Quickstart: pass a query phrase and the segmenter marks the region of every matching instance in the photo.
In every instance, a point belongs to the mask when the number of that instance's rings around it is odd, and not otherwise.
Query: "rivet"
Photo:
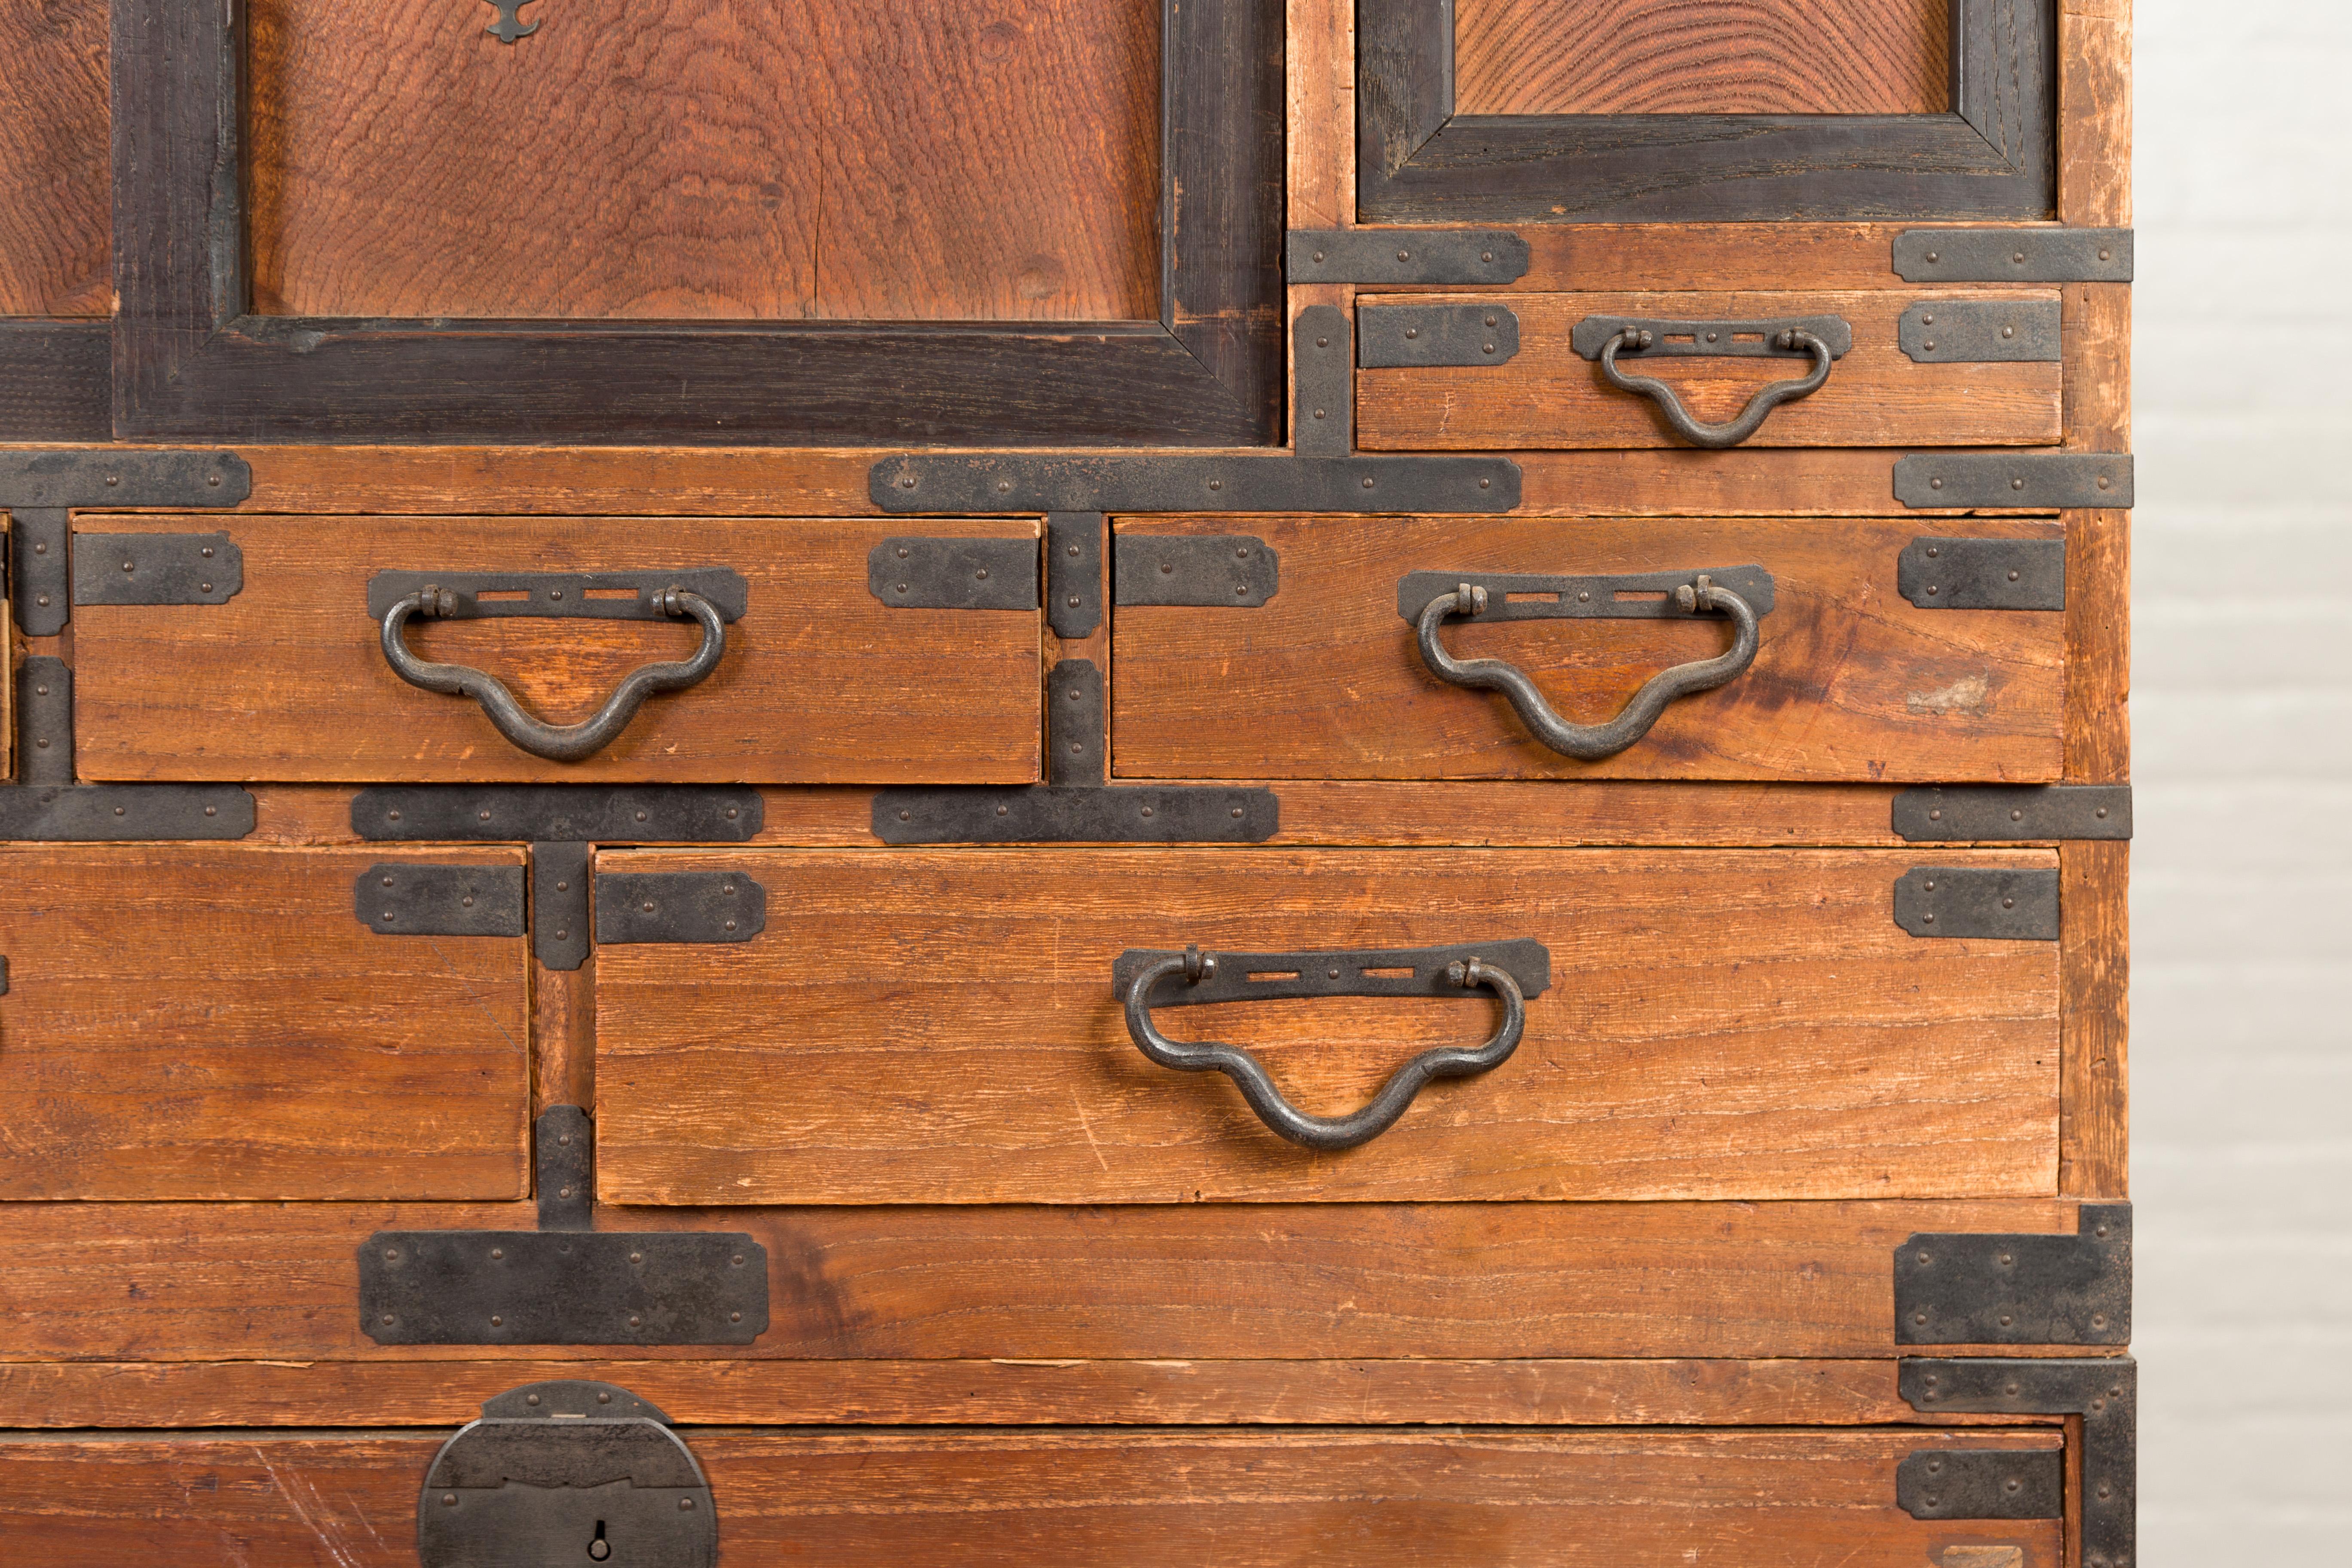
[[[1236,559],[1246,559],[1248,555],[1248,550],[1246,546],[1240,546],[1235,549],[1234,552]]]
[[[680,1498],[679,1502],[680,1510],[691,1510],[695,1505],[694,1500],[690,1498]],[[632,1322],[636,1321],[633,1318]]]
[[[1361,488],[1369,490],[1374,488],[1374,479],[1368,476],[1361,480]]]
[[[743,1254],[734,1254],[730,1260],[733,1266],[741,1266],[746,1259]]]
[[[503,1327],[503,1318],[494,1314],[489,1321],[492,1328]]]
[[[1327,417],[1327,410],[1320,408],[1314,410],[1313,416],[1317,419],[1322,419]]]
[[[635,814],[635,819],[638,822],[642,823],[648,820],[648,813],[645,810],[639,809]]]
[[[898,819],[905,822],[910,818],[910,811],[904,809],[900,809],[898,814]]]
[[[1409,328],[1406,329],[1405,335],[1408,339],[1416,339],[1418,335],[1418,331],[1417,328]]]
[[[2105,1314],[2094,1314],[2092,1320],[2092,1326],[2095,1329],[2104,1329],[2106,1325],[2106,1320]]]
[[[527,1404],[535,1406],[541,1403],[541,1396],[536,1394],[527,1395]]]
[[[916,488],[917,480],[912,475],[901,479],[901,488],[908,489]]]
[[[1213,491],[1221,491],[1223,483],[1222,479],[1213,479],[1209,481],[1209,489]],[[1172,569],[1163,565],[1162,571]]]
[[[134,570],[134,562],[127,560],[122,563],[122,569],[126,572],[131,572]]]
[[[120,482],[119,476],[113,475],[107,475],[104,481],[107,486],[111,487],[117,486]]]
[[[1939,254],[1935,251],[1930,251],[1926,254],[1926,259],[1931,263],[1936,262],[1939,260]]]
[[[1001,804],[996,808],[996,815],[1000,816],[1009,816],[1009,805]]]
[[[556,886],[556,890],[562,892],[568,891],[569,885],[567,881],[559,881]],[[568,1142],[568,1135],[565,1141]]]
[[[730,1312],[730,1322],[740,1322],[741,1320],[741,1314],[740,1311]]]
[[[1484,319],[1484,324],[1490,328],[1497,326],[1497,318],[1490,314]]]
[[[47,550],[47,542],[35,544],[35,554],[46,554]]]
[[[2020,574],[2018,571],[2012,570],[2007,574],[2007,579],[2011,582],[2015,582],[2019,580]]]
[[[2109,1498],[2112,1490],[2110,1483],[2103,1482],[2098,1485],[2096,1490],[2098,1496],[2103,1500]]]
[[[1930,480],[1931,489],[1937,489],[1944,488],[1944,480],[1938,477]]]
[[[1317,341],[1317,346],[1319,348],[1328,346],[1328,337],[1318,337]]]
[[[1067,547],[1066,553],[1073,558],[1078,557],[1081,552],[1081,547],[1074,542]]]
[[[1998,1255],[1998,1260],[2001,1266],[2006,1267],[2013,1266],[2013,1255],[2005,1252]]]
[[[2095,815],[2097,818],[2103,820],[2108,816],[2108,808],[2103,806],[2096,808]],[[2096,1233],[2102,1236],[2105,1235],[2105,1229],[2103,1226]]]
[[[207,476],[208,486],[217,488],[222,482],[220,476],[215,474]]]
[[[462,907],[471,908],[476,900],[473,896],[469,894],[462,898],[461,902]]]
[[[208,816],[214,816],[217,815],[217,806],[207,805],[205,809],[205,814]]]
[[[611,1397],[609,1392],[599,1392],[597,1395],[597,1402],[602,1405],[610,1403]]]
[[[2000,1316],[1999,1321],[2000,1326],[2006,1328],[2011,1326],[2013,1321],[2011,1315],[2004,1313]]]
[[[391,910],[383,910],[381,918],[387,922],[391,921],[395,918]],[[47,743],[44,741],[43,744]]]
[[[445,1506],[455,1506],[458,1500],[455,1492],[444,1494],[442,1501]],[[392,1321],[387,1317],[383,1321],[388,1323]]]
[[[394,821],[398,821],[402,819],[402,813],[397,810],[393,810],[388,813],[389,820]]]
[[[1335,967],[1327,970],[1327,978],[1336,981],[1339,976],[1339,970]]]
[[[214,547],[206,546],[202,548],[201,554],[205,559],[211,559],[215,553]]]
[[[1244,815],[1243,809],[1239,807],[1231,808],[1230,814],[1231,817],[1237,819],[1241,818]]]
[[[1932,326],[1935,319],[1932,315],[1922,315],[1922,325]]]
[[[1924,1326],[1928,1321],[1926,1311],[1915,1312],[1915,1324]]]
[[[724,923],[724,930],[730,932],[737,930],[737,921],[730,920]]]
[[[1923,915],[1923,923],[1933,923],[1936,918],[1934,912],[1928,912]]]
[[[1939,592],[1939,585],[1934,584],[1929,584],[1926,590],[1927,594],[1930,596],[1936,596]]]
[[[121,816],[125,815],[126,807],[120,805],[114,806],[114,815]]]
[[[391,876],[385,876],[381,880],[383,886],[389,887],[393,885],[394,879]]]
[[[559,1189],[559,1196],[567,1199],[573,1195],[574,1189],[568,1185]]]
[[[650,913],[654,912],[655,905],[652,901],[646,901],[642,904],[642,912]]]
[[[730,806],[727,808],[724,815],[727,820],[736,820],[740,814],[739,808]]]
[[[568,930],[560,929],[554,933],[558,941],[568,940]]]
[[[1483,352],[1490,354],[1496,352],[1496,344],[1490,342],[1483,344]]]
[[[896,584],[896,591],[903,595],[908,592],[908,584],[902,582]]]
[[[736,886],[731,882],[722,883],[721,890],[723,894],[731,896],[736,890]]]
[[[1396,253],[1396,258],[1401,262],[1409,260],[1410,252],[1406,250],[1401,250]]]
[[[1160,571],[1164,574],[1172,574],[1173,567],[1171,563],[1164,561],[1160,563]],[[1213,480],[1212,489],[1215,487]]]
[[[1313,253],[1313,259],[1317,262],[1323,262],[1326,258],[1326,252],[1319,250]]]
[[[549,594],[551,601],[561,601],[563,595],[562,589],[551,589]]]
[[[2013,254],[2013,263],[2021,264],[2026,260],[2025,253],[2021,250]]]
[[[2013,338],[2014,334],[2014,328],[2005,326],[2002,330],[2002,336],[2005,338]]]
[[[1495,259],[1493,251],[1486,251],[1481,254],[1481,261],[1490,263]]]
[[[2014,909],[2014,898],[2003,898],[2003,909]]]
[[[2102,261],[2111,260],[2111,253],[2109,249],[2103,247],[2098,252],[2098,258]]]
[[[1247,584],[1236,584],[1234,590],[1237,596],[1246,596],[1248,592]]]
[[[1148,805],[1140,808],[1140,816],[1145,818],[1151,818],[1154,815],[1154,808]]]
[[[908,547],[901,546],[897,549],[896,553],[900,560],[908,558],[910,552]]]
[[[383,1314],[380,1319],[380,1324],[390,1327],[394,1321],[394,1317],[391,1314]]]
[[[2024,487],[2024,479],[2021,477],[2011,479],[2012,490],[2021,490]]]
[[[478,813],[478,820],[486,822],[489,820],[491,815],[488,810],[482,810]]]
[[[2021,821],[2022,816],[2022,810],[2013,808],[2010,815],[2012,821]]]
[[[642,1253],[633,1251],[629,1256],[629,1259],[632,1264],[637,1264],[642,1262]]]
[[[2102,474],[2097,479],[2097,487],[2103,490],[2111,488],[2111,480],[2109,476]]]
[[[1943,814],[1940,808],[1935,808],[1930,811],[1929,815],[1931,820],[1940,820]]]
[[[42,737],[37,740],[37,748],[47,749],[50,744],[49,738]]]
[[[1486,489],[1491,488],[1491,480],[1487,479],[1481,479],[1479,481],[1479,489]]]
[[[989,574],[988,571],[985,567],[977,569],[976,575],[978,579],[982,580],[988,579]]]
[[[1931,546],[1927,550],[1926,553],[1931,559],[1938,557],[1940,553],[1940,547]]]
[[[1927,340],[1923,342],[1923,352],[1932,352],[1936,346],[1935,342],[1931,340]]]
[[[1009,493],[1011,487],[1009,480],[998,480],[996,489],[1000,494]]]
[[[1072,742],[1067,749],[1074,754],[1083,752],[1083,742]]]
[[[2013,1493],[2020,1489],[2021,1482],[2014,1479],[2010,1479],[2004,1481],[2004,1489],[2009,1492]]]
[[[44,607],[49,605],[51,602],[50,596],[47,595],[41,595],[37,597],[37,604]]]
[[[210,593],[213,589],[213,585],[210,582],[200,583],[200,591]]]
[[[632,1314],[629,1319],[629,1326],[634,1329],[641,1326],[641,1317],[636,1314]]]
[[[1580,591],[1578,595],[1580,603],[1586,603],[1590,601],[1590,595],[1589,592]]]
[[[1718,341],[1718,333],[1711,331],[1706,334],[1707,342],[1714,342]]]

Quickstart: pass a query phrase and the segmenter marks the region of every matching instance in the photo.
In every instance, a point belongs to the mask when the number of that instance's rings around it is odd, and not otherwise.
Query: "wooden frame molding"
[[[1160,313],[1156,321],[1076,323],[669,323],[302,319],[253,314],[246,231],[244,0],[113,0],[115,279],[121,302],[114,337],[114,433],[121,438],[647,445],[1266,445],[1277,440],[1281,405],[1284,44],[1280,10],[1244,0],[1162,0]]]
[[[106,442],[111,437],[110,353],[109,326],[104,321],[0,321],[0,442]]]
[[[1729,221],[1893,218],[2042,219],[2051,216],[2056,195],[2052,71],[2055,6],[2048,0],[1953,0],[1952,113],[1917,115],[1455,115],[1454,0],[1358,0],[1358,217],[1360,222]]]

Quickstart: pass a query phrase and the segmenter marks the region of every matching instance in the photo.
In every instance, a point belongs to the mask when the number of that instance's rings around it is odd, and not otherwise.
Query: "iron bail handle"
[[[532,715],[503,683],[480,668],[421,660],[406,647],[402,629],[414,616],[435,617],[456,613],[457,597],[449,590],[428,585],[401,597],[383,615],[380,642],[387,663],[404,681],[429,691],[473,698],[502,736],[523,752],[555,762],[579,762],[591,756],[615,740],[649,696],[694,686],[710,674],[725,653],[725,622],[719,609],[701,595],[680,588],[663,589],[652,597],[655,605],[666,616],[690,617],[702,626],[702,643],[689,659],[645,665],[625,678],[593,717],[572,725],[552,725]]]
[[[1601,724],[1583,725],[1562,720],[1527,675],[1507,661],[1492,658],[1455,659],[1443,645],[1438,630],[1449,616],[1480,616],[1490,603],[1486,588],[1465,583],[1428,601],[1417,619],[1418,643],[1425,666],[1440,679],[1459,687],[1502,691],[1535,738],[1556,752],[1582,761],[1598,761],[1622,752],[1644,737],[1672,700],[1727,684],[1749,668],[1759,647],[1759,618],[1747,599],[1702,575],[1674,589],[1675,604],[1685,612],[1717,611],[1731,618],[1736,631],[1732,648],[1714,658],[1670,667],[1646,680],[1615,717]]]
[[[1134,970],[1124,987],[1125,1016],[1131,1037],[1149,1060],[1177,1071],[1220,1071],[1234,1081],[1253,1110],[1270,1129],[1292,1142],[1323,1152],[1360,1147],[1394,1125],[1430,1080],[1474,1076],[1498,1067],[1517,1050],[1525,1027],[1525,993],[1510,970],[1476,956],[1450,957],[1416,989],[1412,981],[1385,985],[1346,983],[1341,963],[1332,964],[1333,986],[1265,987],[1262,994],[1443,994],[1437,985],[1465,990],[1485,987],[1503,1002],[1505,1016],[1489,1040],[1475,1048],[1446,1047],[1423,1051],[1400,1068],[1364,1107],[1344,1117],[1327,1118],[1302,1111],[1286,1099],[1260,1063],[1244,1048],[1219,1042],[1180,1042],[1164,1036],[1153,1023],[1151,992],[1162,980],[1181,975],[1188,987],[1213,987],[1221,992],[1198,1000],[1242,1000],[1229,983],[1219,988],[1220,956],[1189,945],[1181,955],[1126,955],[1151,959]],[[1412,953],[1353,954],[1224,954],[1226,963],[1244,970],[1268,963],[1295,963],[1306,974],[1328,960],[1342,960],[1354,970],[1371,959],[1379,969],[1402,960],[1411,968]],[[1531,989],[1538,993],[1548,982],[1549,954]],[[1507,951],[1542,951],[1538,943],[1495,944]],[[1162,1005],[1182,1005],[1194,998],[1164,998]]]
[[[1814,332],[1785,328],[1773,335],[1773,346],[1782,350],[1803,350],[1811,353],[1814,363],[1806,376],[1770,383],[1756,391],[1737,418],[1724,424],[1709,424],[1697,420],[1685,409],[1673,387],[1654,377],[1628,375],[1617,366],[1621,349],[1648,350],[1659,342],[1654,330],[1627,327],[1613,332],[1601,350],[1599,363],[1602,375],[1613,387],[1653,398],[1675,435],[1695,447],[1717,450],[1737,446],[1754,434],[1775,407],[1809,395],[1825,384],[1836,356],[1832,345]]]

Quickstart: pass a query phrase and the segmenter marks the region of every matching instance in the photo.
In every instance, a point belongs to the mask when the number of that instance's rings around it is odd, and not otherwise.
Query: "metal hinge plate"
[[[2065,545],[2063,540],[2049,540],[1935,536],[1914,539],[1897,556],[1897,592],[1921,609],[2049,611],[2063,610],[2065,596]]]
[[[869,593],[883,604],[898,608],[1015,611],[1039,608],[1038,541],[1024,539],[907,536],[886,539],[869,552]]]
[[[1154,1008],[1294,997],[1350,996],[1484,998],[1484,993],[1447,978],[1448,966],[1475,958],[1509,973],[1528,999],[1540,994],[1550,984],[1550,955],[1545,944],[1528,938],[1439,946],[1374,950],[1322,950],[1272,952],[1214,952],[1213,970],[1197,982],[1172,984],[1150,1000]],[[1128,950],[1114,960],[1114,994],[1124,997],[1137,974],[1152,964],[1186,954],[1178,950]]]
[[[1278,555],[1260,539],[1250,535],[1169,535],[1118,533],[1113,539],[1114,603],[1123,606],[1262,607],[1278,590]]]
[[[1486,622],[1561,618],[1696,618],[1714,612],[1682,608],[1675,595],[1675,588],[1692,586],[1701,576],[1744,599],[1758,616],[1770,614],[1776,603],[1774,578],[1759,564],[1671,572],[1583,576],[1462,571],[1419,571],[1400,581],[1397,602],[1400,617],[1415,624],[1432,598],[1454,593],[1462,584],[1486,590],[1486,602],[1477,619]]]
[[[693,872],[602,873],[594,877],[595,939],[599,945],[656,943],[732,943],[748,942],[764,931],[765,888],[739,869]]]
[[[2010,1358],[1906,1359],[1899,1363],[1898,1391],[1914,1408],[1925,1414],[2075,1415],[2082,1416],[2081,1476],[2081,1562],[2084,1568],[2134,1568],[2136,1554],[2136,1447],[2137,1366],[2130,1357],[2092,1359]]]
[[[1359,309],[1357,362],[1360,368],[1454,367],[1497,365],[1511,360],[1519,350],[1519,320],[1510,309],[1496,303],[1480,304],[1366,306]]]
[[[1923,1520],[2021,1520],[2063,1518],[2063,1455],[2061,1451],[1939,1447],[1910,1453],[1897,1468],[1896,1501],[1912,1518]]]
[[[2077,1234],[1915,1234],[1893,1253],[1896,1343],[1909,1345],[2122,1345],[2130,1342],[2133,1233],[2130,1205],[2084,1205],[2078,1209]]]
[[[1909,842],[1990,842],[2028,840],[2128,840],[2132,836],[2132,796],[2130,785],[1952,785],[1906,789],[1895,797],[1891,811],[1891,830]]]
[[[1892,245],[1892,269],[1906,280],[1915,282],[1986,282],[1998,283],[2132,282],[2134,274],[2134,231],[2128,228],[2047,227],[1912,229],[1897,234]]]
[[[1286,279],[1290,284],[1339,283],[1473,286],[1503,284],[1517,280],[1528,271],[1532,255],[1528,241],[1511,231],[1464,229],[1360,229],[1290,230],[1286,237]]]
[[[2134,505],[2134,467],[2130,454],[2027,452],[2009,453],[1960,452],[1906,456],[1893,466],[1894,494],[1902,504],[1916,509],[2128,509]]]
[[[73,604],[77,605],[202,605],[225,604],[243,589],[242,552],[225,533],[76,533],[73,538]]]
[[[672,618],[658,601],[665,590],[681,588],[709,600],[727,623],[740,619],[748,607],[748,585],[742,575],[729,568],[707,567],[581,573],[541,572],[383,571],[370,576],[367,595],[368,615],[379,622],[402,599],[433,586],[444,591],[437,619],[573,618],[663,621]]]
[[[1898,343],[1913,362],[1927,363],[1967,363],[2055,362],[2062,358],[2060,306],[2056,300],[1948,300],[1916,303],[1908,308],[1898,321]]]
[[[1930,867],[1908,870],[1894,884],[1893,912],[1895,922],[1914,937],[2042,941],[2056,942],[2060,936],[2059,874],[2055,869]]]
[[[525,933],[525,894],[523,868],[518,866],[418,864],[410,861],[374,864],[354,879],[355,917],[380,935],[520,937]]]

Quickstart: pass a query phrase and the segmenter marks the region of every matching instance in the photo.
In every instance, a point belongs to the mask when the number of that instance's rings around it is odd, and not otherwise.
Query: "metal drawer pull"
[[[1761,321],[1670,321],[1593,316],[1583,319],[1571,332],[1571,345],[1581,357],[1597,360],[1603,377],[1615,388],[1653,398],[1675,433],[1695,447],[1718,449],[1736,446],[1753,435],[1774,407],[1811,395],[1827,381],[1833,361],[1852,350],[1850,324],[1835,316]],[[1664,356],[1749,357],[1810,353],[1814,363],[1803,377],[1772,383],[1756,391],[1737,418],[1720,425],[1698,422],[1683,405],[1672,386],[1653,377],[1629,375],[1618,367],[1622,353]]]
[[[1455,659],[1443,645],[1438,629],[1450,616],[1481,616],[1491,603],[1487,587],[1466,582],[1427,601],[1417,620],[1419,647],[1426,667],[1440,679],[1466,689],[1501,690],[1536,739],[1556,752],[1588,762],[1613,756],[1643,739],[1672,700],[1725,685],[1748,669],[1759,647],[1759,611],[1743,594],[1717,584],[1707,574],[1672,587],[1672,605],[1685,613],[1718,612],[1731,618],[1736,632],[1732,647],[1715,658],[1673,666],[1652,677],[1611,721],[1591,726],[1561,720],[1529,677],[1507,662],[1493,658]],[[1762,609],[1771,608],[1771,582],[1758,568],[1732,570],[1742,578],[1762,577]]]
[[[694,618],[702,627],[702,644],[688,660],[643,665],[625,678],[595,715],[577,724],[552,725],[530,714],[503,683],[480,668],[421,660],[405,646],[402,629],[412,616],[443,617],[459,614],[459,595],[446,588],[427,584],[397,599],[382,616],[380,645],[392,669],[410,684],[438,693],[473,697],[500,734],[522,751],[557,762],[577,762],[592,756],[616,738],[648,696],[697,685],[717,667],[725,653],[725,627],[721,611],[702,595],[677,587],[663,588],[646,596],[648,606],[666,616]]]
[[[1205,953],[1190,945],[1181,953],[1144,951],[1123,953],[1114,967],[1130,1036],[1148,1059],[1173,1070],[1222,1072],[1234,1082],[1252,1109],[1269,1128],[1293,1142],[1325,1152],[1349,1149],[1371,1141],[1396,1122],[1430,1079],[1478,1075],[1505,1062],[1518,1046],[1525,1025],[1525,1000],[1549,985],[1549,954],[1538,942],[1514,941],[1450,948],[1275,953]],[[1504,1017],[1493,1036],[1477,1048],[1445,1047],[1423,1051],[1397,1070],[1366,1106],[1345,1117],[1327,1118],[1304,1112],[1288,1102],[1256,1059],[1239,1047],[1215,1042],[1180,1042],[1164,1036],[1152,1023],[1151,1007],[1301,995],[1444,995],[1484,986],[1504,1003]],[[1154,986],[1181,974],[1185,989],[1154,999]],[[1514,969],[1529,976],[1524,988]]]

